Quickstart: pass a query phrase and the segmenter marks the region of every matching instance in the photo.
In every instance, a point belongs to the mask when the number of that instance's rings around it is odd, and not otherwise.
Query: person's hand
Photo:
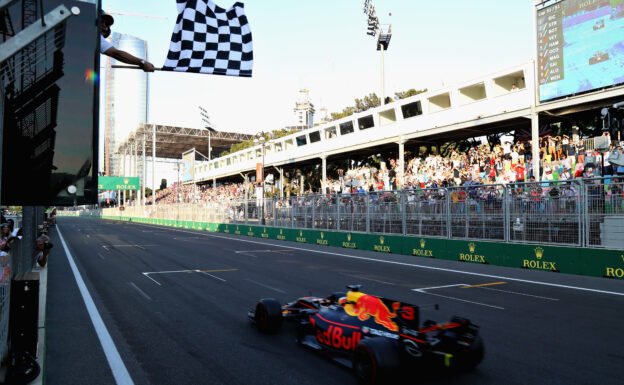
[[[154,72],[155,68],[153,64],[149,62],[146,61],[143,66],[142,68],[144,72]]]

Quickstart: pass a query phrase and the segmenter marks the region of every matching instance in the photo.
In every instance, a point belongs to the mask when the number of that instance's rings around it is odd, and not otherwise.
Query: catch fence
[[[609,178],[581,179],[493,185],[469,185],[459,187],[352,193],[348,194],[322,194],[260,199],[255,198],[209,203],[162,205],[139,207],[126,207],[124,212],[114,208],[102,210],[106,216],[122,216],[220,223],[264,225],[278,227],[448,238],[593,247],[624,248],[624,178]]]

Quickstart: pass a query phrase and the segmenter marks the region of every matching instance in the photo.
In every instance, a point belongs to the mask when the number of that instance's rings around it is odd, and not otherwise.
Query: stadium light
[[[381,25],[377,16],[372,0],[364,0],[363,12],[367,15],[368,21],[367,19],[368,25],[366,34],[373,37],[377,36],[377,50],[380,51],[381,61],[381,105],[385,105],[385,86],[384,53],[388,48],[392,34],[390,24],[386,25]]]
[[[202,120],[205,125],[205,129],[208,130],[208,160],[211,160],[211,133],[216,131],[215,129],[210,126],[212,126],[209,115],[207,114],[207,110],[203,108],[199,105],[198,107],[200,111],[200,115]]]

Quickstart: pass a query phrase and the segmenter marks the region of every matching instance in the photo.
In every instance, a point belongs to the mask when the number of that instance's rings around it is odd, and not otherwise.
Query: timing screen
[[[540,101],[544,101],[584,92],[617,84],[624,83],[624,0],[566,0],[537,11],[537,24],[538,72]]]

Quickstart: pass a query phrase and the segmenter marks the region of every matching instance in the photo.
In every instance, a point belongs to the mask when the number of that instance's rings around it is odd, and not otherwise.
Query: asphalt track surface
[[[49,258],[45,372],[47,384],[110,384],[116,382],[74,277],[60,238],[64,240],[125,367],[134,384],[356,384],[350,371],[296,345],[293,332],[287,327],[279,335],[263,335],[250,325],[245,314],[262,297],[275,297],[283,303],[305,295],[325,296],[344,289],[345,284],[362,283],[364,292],[416,304],[440,304],[440,310],[430,308],[422,311],[421,320],[447,321],[454,314],[467,317],[480,326],[486,349],[485,359],[476,370],[460,374],[416,373],[403,384],[621,384],[624,359],[622,323],[624,316],[624,281],[602,279],[346,249],[87,218],[58,218],[58,229],[52,231],[53,252]]]

